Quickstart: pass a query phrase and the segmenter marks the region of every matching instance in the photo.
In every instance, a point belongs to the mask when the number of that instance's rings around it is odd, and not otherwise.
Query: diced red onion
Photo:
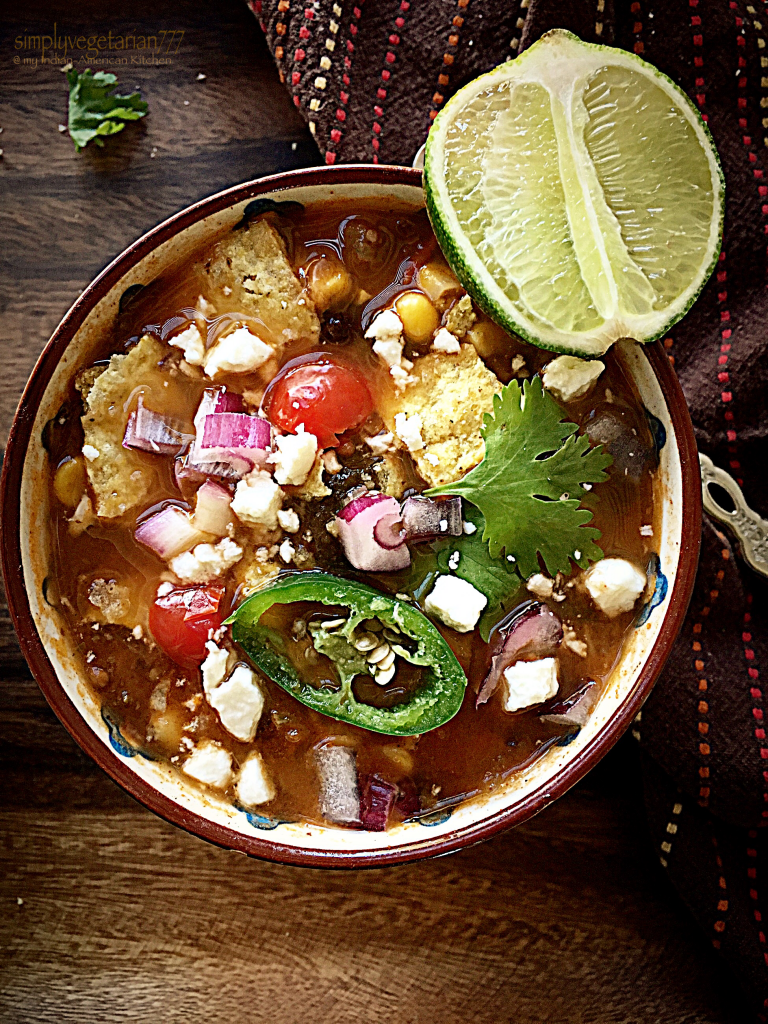
[[[232,497],[229,491],[218,483],[208,480],[198,489],[195,512],[192,520],[195,527],[201,531],[223,537],[232,521],[231,508]]]
[[[242,412],[244,407],[241,395],[221,387],[205,389],[194,418],[195,431],[200,431],[207,416],[215,413],[232,412]]]
[[[143,396],[139,395],[137,409],[129,415],[123,440],[123,447],[161,454],[177,455],[185,445],[187,438],[178,422],[146,408],[143,403]]]
[[[176,459],[174,469],[175,482],[179,489],[183,489],[183,483],[187,482],[196,485],[202,484],[206,479],[214,477],[220,480],[237,481],[252,467],[243,470],[229,462],[209,463],[196,463],[191,460],[189,454],[181,458]],[[241,460],[244,466],[247,460]]]
[[[518,660],[535,660],[555,655],[563,634],[561,621],[547,606],[535,602],[521,612],[513,613],[508,625],[502,627],[498,630],[490,669],[480,689],[476,703],[477,708],[488,701],[495,691],[504,671]]]
[[[384,516],[378,521],[374,527],[374,537],[379,544],[384,548],[388,550],[393,550],[401,546],[404,540],[404,534],[402,528],[402,521],[399,514],[392,513]]]
[[[404,541],[392,548],[382,546],[375,534],[377,524],[387,516],[391,527],[392,516],[400,517],[400,506],[395,498],[380,494],[368,493],[350,502],[336,517],[338,536],[348,560],[354,567],[364,571],[381,572],[397,571],[410,566],[410,553]]]
[[[384,780],[377,775],[361,777],[360,782],[361,797],[360,808],[360,819],[363,829],[371,831],[386,831],[388,820],[398,795],[398,787]]]
[[[541,720],[555,724],[584,726],[598,696],[594,681],[588,681],[571,695],[558,701],[549,708],[547,714],[540,716]]]
[[[198,448],[205,457],[200,461],[217,461],[209,455],[218,450],[227,451],[257,461],[253,454],[255,450],[263,453],[269,447],[271,439],[271,425],[266,419],[245,413],[225,412],[207,415],[202,428],[202,437]]]
[[[418,790],[413,780],[409,778],[405,778],[400,781],[398,789],[398,796],[396,802],[396,807],[402,817],[406,819],[418,813],[421,805]]]
[[[210,537],[195,527],[187,513],[177,506],[168,505],[139,524],[134,533],[135,540],[151,550],[164,560],[168,560],[200,543],[208,541]]]
[[[430,539],[439,536],[461,536],[463,531],[461,497],[455,496],[437,501],[428,497],[419,495],[407,498],[402,507],[402,517],[406,538],[414,540]]]
[[[352,748],[339,745],[325,745],[315,750],[320,782],[320,792],[319,801],[321,814],[328,820],[340,824],[358,824],[360,817],[360,800],[357,780],[356,753]]]

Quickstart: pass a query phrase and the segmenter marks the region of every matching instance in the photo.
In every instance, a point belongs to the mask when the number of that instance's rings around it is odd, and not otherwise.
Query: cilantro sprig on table
[[[487,544],[491,559],[502,557],[525,578],[540,570],[539,555],[551,576],[570,571],[571,559],[583,568],[603,555],[596,543],[601,531],[588,526],[593,514],[579,505],[586,492],[582,484],[606,481],[605,470],[613,459],[601,447],[591,448],[587,437],[577,435],[577,424],[564,420],[562,410],[542,386],[539,376],[520,385],[514,380],[493,398],[493,414],[485,414],[482,432],[485,443],[485,459],[460,481],[428,490],[427,495],[459,494],[481,511],[485,520],[482,538]]]
[[[89,68],[80,73],[75,68],[69,68],[66,73],[69,89],[68,130],[78,152],[92,140],[100,147],[104,145],[102,137],[115,134],[123,130],[127,122],[138,120],[146,115],[148,106],[137,91],[129,95],[110,95],[119,82],[114,74],[98,71],[93,74]]]

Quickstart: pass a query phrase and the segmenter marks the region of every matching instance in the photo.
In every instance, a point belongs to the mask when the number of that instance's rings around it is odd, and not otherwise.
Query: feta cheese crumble
[[[554,696],[558,692],[557,661],[554,657],[532,661],[520,661],[504,670],[505,691],[504,698],[504,707],[506,711],[513,712],[544,702]]]
[[[279,525],[285,532],[293,534],[299,531],[300,525],[299,517],[295,510],[291,509],[283,510],[281,509],[277,511],[277,517]]]
[[[276,529],[278,525],[277,511],[281,508],[284,492],[272,479],[269,473],[263,470],[255,470],[238,482],[231,506],[233,512],[242,522],[253,525],[262,525],[268,529]]]
[[[435,617],[448,626],[460,632],[469,632],[474,628],[487,603],[487,597],[468,582],[458,577],[446,575],[440,575],[437,580],[434,587],[426,599],[424,607],[426,613]]]
[[[290,564],[296,552],[295,546],[291,542],[290,540],[286,539],[281,544],[279,548],[279,554],[281,558],[286,564]]]
[[[184,552],[170,560],[169,567],[183,583],[206,583],[221,575],[240,560],[243,554],[242,548],[229,538],[224,538],[215,545],[208,543],[199,544],[190,551]]]
[[[241,742],[252,742],[264,707],[264,697],[255,675],[249,667],[240,663],[225,682],[221,683],[208,694],[208,701],[218,714],[224,729]]]
[[[205,645],[208,655],[201,665],[201,669],[204,693],[208,694],[222,683],[226,675],[229,652],[225,649],[221,649],[212,641],[208,641]]]
[[[366,442],[375,455],[383,455],[394,450],[393,442],[395,436],[390,432],[380,432],[379,434],[372,436],[366,438]]]
[[[414,452],[423,449],[425,445],[422,435],[423,421],[421,415],[417,413],[409,416],[405,413],[397,413],[395,416],[395,430],[398,437],[405,445],[409,452]]]
[[[466,535],[471,535],[475,533],[477,529],[476,525],[473,522],[463,521],[462,524],[463,533]]]
[[[203,339],[197,325],[192,324],[183,331],[167,339],[170,345],[180,348],[184,354],[184,359],[190,366],[201,366],[205,359],[205,348]]]
[[[460,343],[456,335],[443,327],[438,330],[435,335],[430,349],[435,352],[440,352],[448,354],[457,354],[460,350]]]
[[[205,741],[196,747],[182,765],[182,769],[186,774],[200,782],[215,788],[225,789],[230,783],[232,778],[232,759],[230,753],[217,742],[213,741]]]
[[[535,573],[527,580],[526,587],[529,591],[541,599],[546,599],[551,597],[553,593],[554,581],[548,577],[541,573]]]
[[[318,448],[317,437],[313,434],[306,432],[303,424],[298,424],[297,433],[277,436],[274,443],[277,449],[267,460],[275,466],[274,475],[278,484],[285,485],[300,486],[306,482],[313,465]]]
[[[221,339],[207,355],[204,366],[205,374],[212,378],[221,372],[245,373],[256,370],[274,356],[274,349],[259,338],[246,327],[241,327]]]
[[[376,315],[365,333],[365,339],[373,339],[372,350],[388,367],[397,388],[401,388],[414,379],[408,372],[413,364],[403,358],[403,322],[393,309],[388,309],[380,312]]]
[[[240,771],[236,787],[238,801],[243,808],[251,808],[271,801],[276,794],[275,788],[268,774],[260,753],[254,750],[245,760]]]
[[[584,360],[573,356],[563,355],[552,360],[545,368],[542,378],[542,382],[545,388],[553,392],[556,398],[566,402],[582,397],[586,394],[601,374],[605,367],[601,360]]]
[[[599,609],[610,618],[632,610],[646,586],[646,575],[630,562],[621,558],[604,558],[592,566],[585,575],[584,580],[588,592]]]
[[[88,444],[84,444],[82,448],[82,453],[89,462],[98,458],[100,454],[99,449],[92,445]]]

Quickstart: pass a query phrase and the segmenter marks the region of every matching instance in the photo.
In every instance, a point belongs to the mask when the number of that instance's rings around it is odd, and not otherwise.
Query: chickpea
[[[354,288],[354,282],[349,272],[339,260],[332,256],[324,256],[311,262],[307,270],[308,291],[318,311],[340,309],[347,305],[351,299]]]
[[[179,751],[183,730],[183,721],[179,712],[173,709],[167,709],[166,711],[154,713],[149,721],[153,739],[169,751],[175,753]]]
[[[86,484],[86,472],[85,463],[82,457],[71,457],[67,456],[59,465],[54,476],[54,492],[58,500],[66,507],[70,509],[75,509],[79,503],[85,490]]]
[[[421,292],[410,291],[400,295],[395,304],[395,309],[402,322],[405,335],[408,341],[416,345],[423,345],[429,342],[439,325],[438,313],[429,298]]]
[[[441,263],[428,263],[419,270],[418,277],[418,285],[427,295],[439,311],[443,313],[457,293],[461,291],[461,285],[448,267]]]
[[[488,358],[495,354],[503,352],[509,347],[510,340],[504,330],[490,320],[483,320],[475,323],[467,333],[466,339],[472,342],[480,358]]]

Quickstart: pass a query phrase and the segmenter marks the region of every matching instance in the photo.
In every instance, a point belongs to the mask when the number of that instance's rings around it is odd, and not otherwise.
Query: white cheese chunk
[[[374,340],[373,349],[389,366],[398,365],[401,356],[403,344],[402,336],[403,332],[403,322],[393,309],[387,309],[378,313],[374,318],[365,333],[365,338]],[[391,347],[387,348],[388,343]]]
[[[424,606],[426,613],[435,617],[448,626],[460,632],[469,632],[474,628],[487,603],[487,597],[468,582],[458,577],[447,575],[440,575],[437,580],[433,589],[427,597]]]
[[[267,460],[275,466],[274,475],[278,484],[285,485],[300,486],[305,483],[313,466],[318,447],[317,436],[305,431],[304,425],[299,423],[296,434],[281,435],[275,438],[276,451]]]
[[[558,692],[557,661],[554,657],[532,661],[520,661],[504,670],[505,691],[504,698],[504,709],[511,712],[544,702],[554,696]]]
[[[201,670],[204,690],[207,695],[223,682],[226,675],[229,652],[225,649],[220,649],[212,640],[205,644],[208,655],[201,665]]]
[[[239,664],[234,670],[228,679],[215,688],[208,696],[209,703],[217,712],[224,728],[235,738],[244,742],[252,742],[264,707],[264,697],[253,672],[245,664]]]
[[[169,567],[182,582],[191,583],[206,583],[221,575],[240,560],[243,554],[242,548],[229,538],[224,538],[215,545],[207,543],[197,545],[191,550],[178,555],[169,561]]]
[[[435,352],[440,352],[448,354],[456,354],[460,352],[460,343],[456,335],[445,328],[440,328],[435,335],[430,349]]]
[[[182,765],[182,769],[185,773],[198,781],[216,788],[225,789],[230,783],[232,779],[232,763],[231,754],[215,741],[204,741],[196,747]]]
[[[288,538],[279,545],[279,554],[282,560],[287,564],[291,562],[296,552],[295,547]]]
[[[545,368],[542,378],[543,385],[562,401],[567,402],[581,397],[586,394],[605,368],[603,363],[599,360],[584,360],[573,356],[563,355],[552,360]]]
[[[183,350],[185,361],[192,366],[201,366],[205,359],[205,346],[200,332],[196,324],[192,324],[183,331],[167,339],[170,344]]]
[[[242,522],[253,525],[262,525],[269,529],[276,529],[278,525],[277,513],[282,504],[284,492],[272,479],[269,473],[263,470],[255,470],[238,482],[231,506],[232,510]]]
[[[82,453],[87,461],[93,461],[98,458],[100,454],[99,450],[94,446],[86,443],[82,448]]]
[[[382,455],[394,451],[393,441],[395,436],[390,432],[380,432],[379,434],[372,436],[366,438],[366,442],[369,446],[375,455]]]
[[[261,805],[272,800],[276,794],[276,789],[268,774],[262,758],[259,752],[254,751],[245,760],[240,771],[236,787],[238,800],[241,806],[247,809]]]
[[[295,510],[291,509],[283,510],[277,510],[277,517],[280,527],[286,532],[292,534],[298,532],[300,525],[299,517]]]
[[[414,452],[423,449],[425,445],[422,435],[423,421],[421,415],[417,413],[409,416],[405,413],[397,413],[395,416],[395,430],[397,435],[405,445],[409,452]]]
[[[552,597],[554,585],[554,581],[550,578],[541,573],[535,573],[527,580],[526,587],[529,592],[542,599],[546,599]]]
[[[274,349],[259,338],[246,327],[241,327],[222,338],[206,356],[204,367],[206,375],[212,378],[222,372],[242,373],[256,370],[275,355]]]
[[[592,566],[585,575],[584,580],[588,592],[599,609],[610,618],[632,610],[646,586],[646,575],[630,562],[621,558],[604,558]]]
[[[415,379],[408,371],[412,369],[413,363],[403,358],[403,326],[402,321],[396,312],[390,308],[380,312],[376,315],[365,333],[365,337],[373,340],[372,350],[389,368],[390,374],[397,388],[401,388]]]

